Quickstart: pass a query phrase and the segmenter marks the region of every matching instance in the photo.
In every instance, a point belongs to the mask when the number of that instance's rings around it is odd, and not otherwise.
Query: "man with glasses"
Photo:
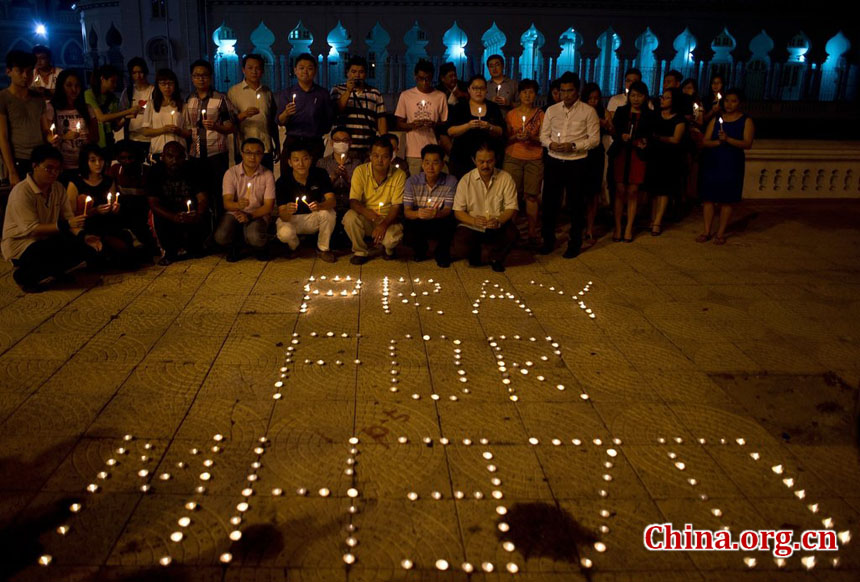
[[[211,183],[207,191],[211,193],[216,219],[223,211],[221,198],[223,177],[229,166],[227,136],[234,132],[232,105],[224,94],[212,89],[212,76],[213,72],[211,64],[203,60],[197,60],[191,66],[191,76],[195,91],[188,96],[183,114],[186,121],[185,126],[191,128],[191,135],[189,156],[198,162],[198,170],[208,177]]]
[[[487,68],[490,74],[491,79],[487,82],[487,94],[486,99],[494,102],[501,108],[504,116],[510,111],[516,99],[518,88],[517,82],[505,76],[504,71],[505,64],[504,59],[501,55],[495,54],[487,58]]]
[[[347,81],[332,88],[331,97],[340,113],[340,124],[346,127],[352,136],[351,149],[360,159],[364,160],[368,154],[373,137],[387,133],[384,101],[380,91],[366,84],[367,68],[367,60],[360,56],[352,56],[347,63]]]
[[[260,140],[264,145],[265,154],[261,164],[272,171],[280,149],[280,138],[276,120],[276,107],[274,95],[270,88],[262,84],[265,62],[261,55],[252,53],[242,57],[242,68],[244,80],[229,88],[227,96],[236,114],[237,129],[240,142],[252,137]]]
[[[416,65],[414,71],[415,87],[402,92],[399,98],[395,113],[398,129],[406,132],[406,153],[410,174],[415,175],[421,172],[421,151],[425,145],[437,143],[436,129],[447,121],[448,115],[447,95],[433,87],[434,65],[426,60],[420,60]]]
[[[600,125],[595,109],[579,100],[580,79],[575,73],[565,72],[560,78],[560,102],[548,107],[540,132],[540,139],[547,152],[544,180],[542,233],[543,244],[539,252],[544,255],[553,252],[556,239],[555,229],[565,191],[571,222],[568,246],[562,257],[571,259],[579,254],[582,243],[582,232],[585,225],[587,160],[588,151],[596,147],[600,141]]]
[[[264,154],[263,143],[255,138],[248,138],[243,143],[241,149],[242,162],[231,167],[223,176],[223,204],[226,211],[214,234],[215,242],[228,250],[227,262],[235,262],[241,258],[241,244],[243,240],[254,252],[258,260],[267,260],[268,227],[275,200],[275,183],[273,173],[261,164]]]
[[[48,145],[39,145],[33,149],[31,159],[33,170],[11,190],[9,197],[2,234],[2,253],[5,259],[11,261],[16,268],[12,277],[25,292],[38,292],[44,290],[49,282],[66,279],[68,272],[86,261],[91,261],[101,249],[101,242],[97,236],[84,234],[85,215],[74,216],[70,202],[63,187],[57,180],[62,167],[62,157],[59,151]]]

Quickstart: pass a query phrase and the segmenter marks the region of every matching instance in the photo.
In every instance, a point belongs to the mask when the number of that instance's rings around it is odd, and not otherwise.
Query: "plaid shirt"
[[[232,105],[224,94],[217,91],[211,91],[209,97],[205,99],[200,99],[195,92],[187,98],[183,114],[186,120],[186,127],[190,127],[192,133],[191,140],[190,157],[200,158],[200,140],[205,139],[207,157],[228,152],[227,136],[216,131],[206,130],[202,124],[202,109],[206,110],[207,120],[213,120],[220,124],[230,121],[235,122],[234,118],[235,112]]]

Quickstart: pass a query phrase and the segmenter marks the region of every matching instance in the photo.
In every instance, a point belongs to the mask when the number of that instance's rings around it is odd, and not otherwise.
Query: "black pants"
[[[60,276],[85,261],[91,261],[96,255],[95,251],[83,242],[83,239],[68,233],[61,233],[45,239],[39,240],[31,244],[18,259],[12,261],[17,268],[13,276],[17,283],[23,287],[33,287],[46,278]]]
[[[175,258],[179,250],[183,249],[192,254],[201,254],[204,248],[204,243],[210,232],[210,218],[206,215],[202,216],[198,222],[190,223],[176,223],[154,214],[153,221],[160,246],[164,250],[165,256]]]
[[[554,244],[556,239],[555,232],[558,217],[561,210],[561,201],[566,191],[567,199],[567,209],[570,215],[571,224],[569,245],[579,249],[582,243],[582,232],[585,224],[586,208],[586,201],[588,181],[588,172],[587,159],[583,158],[579,160],[565,161],[548,156],[546,160],[544,183],[542,225],[542,236],[545,245]]]
[[[520,232],[510,220],[500,228],[496,229],[488,229],[483,232],[474,230],[461,225],[457,227],[454,237],[454,246],[456,257],[466,256],[471,264],[481,264],[482,245],[490,245],[489,261],[504,261],[516,242]]]
[[[417,256],[426,256],[428,249],[428,240],[436,240],[437,244],[434,255],[437,260],[450,260],[450,251],[456,225],[452,214],[447,217],[427,220],[415,219],[404,219],[404,241],[406,245],[412,248]]]
[[[217,221],[224,213],[222,193],[223,187],[223,177],[229,167],[229,154],[226,152],[212,155],[205,158],[195,158],[194,161],[196,169],[204,179],[206,184],[214,220]],[[269,157],[269,163],[271,163],[271,157]]]

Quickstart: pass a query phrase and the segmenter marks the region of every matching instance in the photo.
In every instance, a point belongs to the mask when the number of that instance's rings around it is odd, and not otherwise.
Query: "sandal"
[[[703,233],[696,237],[695,241],[698,243],[704,243],[709,241],[712,237],[712,235]]]
[[[716,236],[714,238],[714,244],[717,245],[724,245],[726,242],[726,237]]]

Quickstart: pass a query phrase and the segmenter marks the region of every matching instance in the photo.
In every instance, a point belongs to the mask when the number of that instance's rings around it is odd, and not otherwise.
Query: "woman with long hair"
[[[662,94],[660,112],[657,118],[653,138],[653,155],[648,165],[648,191],[654,196],[651,215],[651,236],[658,236],[662,234],[662,222],[670,197],[677,204],[680,200],[680,195],[685,174],[684,169],[684,154],[683,143],[685,138],[686,120],[682,112],[683,103],[681,89],[666,89]]]
[[[606,163],[606,152],[602,137],[612,134],[613,126],[610,114],[604,106],[601,89],[596,83],[587,83],[583,89],[581,96],[582,101],[595,109],[600,123],[601,140],[598,146],[588,151],[587,162],[587,177],[585,181],[587,208],[585,234],[583,238],[584,246],[589,247],[595,244],[593,229],[599,202],[603,192]]]
[[[133,103],[145,108],[151,102],[154,86],[148,80],[149,69],[144,59],[140,57],[134,57],[127,63],[127,69],[129,76],[129,85],[125,88],[120,97],[120,107],[127,108]],[[140,148],[141,152],[144,156],[149,152],[150,139],[142,133],[142,127],[143,115],[138,115],[128,120],[127,131],[127,138]]]
[[[448,120],[448,134],[452,139],[452,149],[450,153],[449,165],[450,173],[459,179],[474,168],[473,158],[478,147],[484,142],[489,142],[495,151],[497,160],[504,160],[504,143],[505,121],[501,109],[496,103],[486,100],[487,82],[480,74],[470,78],[468,90],[470,99],[461,101],[450,110]]]
[[[151,138],[150,147],[150,154],[155,160],[159,158],[166,144],[172,141],[177,141],[184,145],[186,140],[190,135],[190,130],[186,129],[186,125],[182,111],[184,102],[179,89],[177,76],[171,69],[160,69],[156,74],[156,81],[152,96],[151,104],[147,106],[144,116],[142,126],[142,133]]]
[[[645,181],[646,171],[646,149],[650,143],[654,126],[654,112],[648,108],[648,88],[642,81],[630,84],[627,104],[617,109],[613,117],[614,135],[611,150],[613,176],[616,186],[614,213],[615,226],[613,237],[614,242],[633,242],[633,229],[637,211],[640,185]],[[622,231],[622,221],[626,202],[627,220],[626,226]]]
[[[116,68],[110,65],[105,65],[93,71],[92,82],[84,95],[86,103],[92,107],[98,122],[98,145],[103,148],[114,143],[113,131],[120,129],[124,125],[126,117],[138,115],[143,109],[136,104],[120,111],[118,100],[114,92],[117,86],[119,78],[119,73]]]
[[[722,75],[718,74],[714,74],[711,78],[708,92],[703,99],[703,114],[702,125],[706,124],[715,117],[719,116],[723,105],[722,101],[724,96],[723,93],[725,85]]]
[[[724,111],[721,116],[710,121],[705,132],[700,194],[703,201],[704,231],[696,238],[696,242],[706,242],[713,237],[714,244],[722,245],[726,242],[725,231],[734,206],[742,200],[745,165],[745,150],[750,149],[754,139],[754,123],[742,110],[743,95],[738,89],[731,89],[725,92],[723,101]],[[711,235],[716,204],[721,205],[718,228],[715,236]]]
[[[46,106],[45,115],[49,127],[46,140],[59,149],[63,157],[63,172],[60,176],[60,182],[66,186],[77,172],[81,147],[87,143],[94,143],[98,138],[98,122],[91,106],[87,105],[83,97],[82,80],[77,71],[66,69],[59,73],[53,96]]]

